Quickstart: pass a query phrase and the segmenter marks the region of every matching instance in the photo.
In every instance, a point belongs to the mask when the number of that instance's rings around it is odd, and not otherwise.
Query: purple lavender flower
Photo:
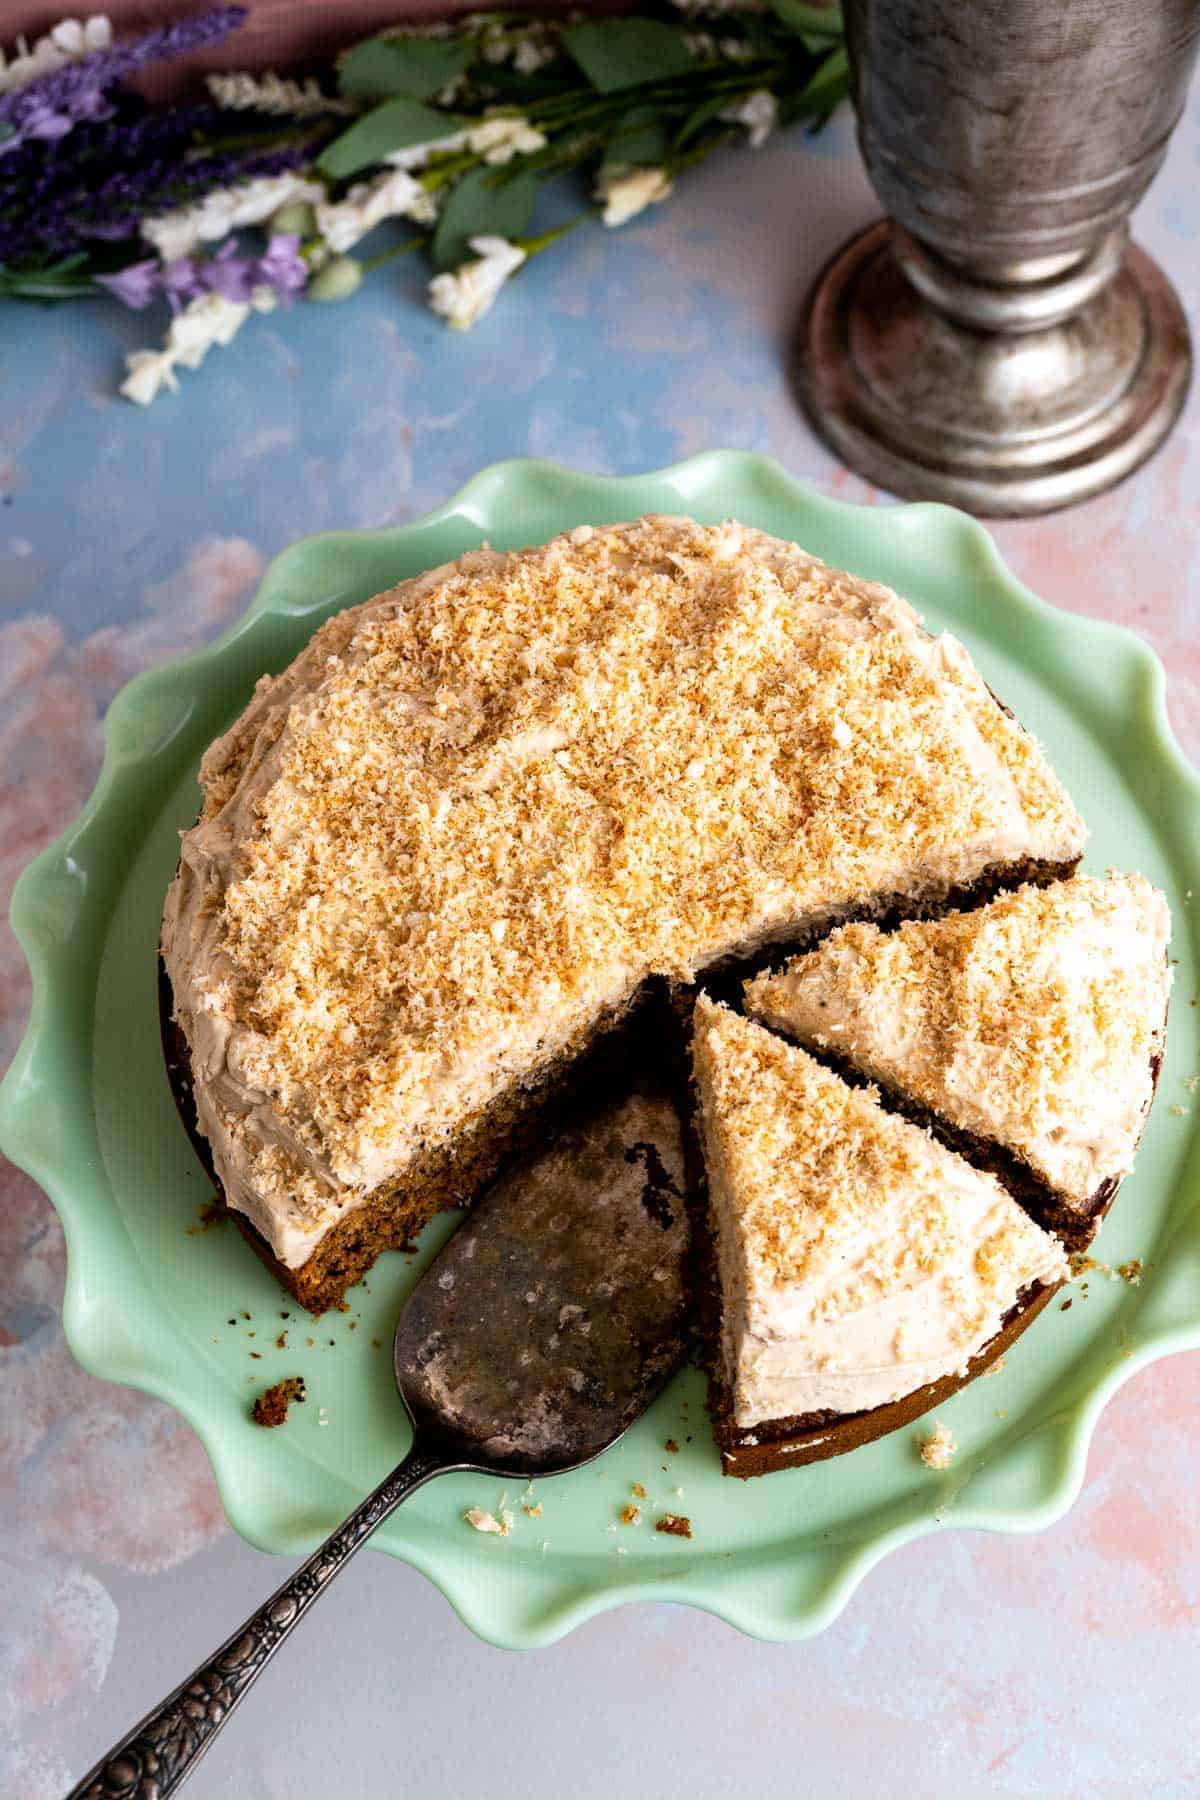
[[[200,279],[207,290],[217,293],[227,300],[243,304],[248,303],[257,280],[255,259],[241,254],[236,240],[232,237],[200,267]]]
[[[201,294],[204,290],[197,264],[190,258],[175,259],[164,266],[161,273],[161,290],[169,301],[172,312],[177,312]]]
[[[160,289],[159,266],[155,258],[150,258],[127,266],[115,274],[97,276],[96,280],[124,304],[134,310],[142,310],[155,299]]]
[[[62,137],[78,122],[102,119],[106,116],[105,90],[154,61],[169,59],[220,43],[244,22],[246,8],[230,4],[149,32],[130,42],[91,52],[41,76],[0,97],[0,157],[7,156],[28,139]]]
[[[312,158],[315,140],[196,154],[191,146],[219,126],[220,113],[207,103],[151,110],[136,96],[118,91],[112,120],[77,126],[64,150],[48,155],[44,146],[30,142],[8,158],[0,158],[0,264],[13,269],[40,265],[48,258],[135,236],[143,217],[186,203],[213,189],[256,177],[280,174]]]
[[[309,270],[304,258],[299,254],[300,235],[276,233],[270,237],[267,252],[257,262],[257,279],[273,288],[285,305],[306,286]]]

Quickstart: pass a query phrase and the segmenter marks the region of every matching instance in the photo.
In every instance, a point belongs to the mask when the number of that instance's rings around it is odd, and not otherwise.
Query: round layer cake
[[[988,690],[961,644],[925,633],[911,606],[886,589],[831,570],[799,548],[742,526],[650,516],[627,525],[580,529],[523,553],[474,552],[329,620],[289,669],[262,679],[245,711],[202,761],[203,812],[187,833],[166,905],[161,949],[187,1051],[196,1117],[225,1200],[295,1296],[315,1311],[336,1303],[383,1249],[403,1244],[439,1207],[472,1199],[654,984],[681,987],[716,969],[751,973],[773,957],[803,951],[841,922],[919,917],[1073,871],[1085,840],[1080,818],[1033,740]]]

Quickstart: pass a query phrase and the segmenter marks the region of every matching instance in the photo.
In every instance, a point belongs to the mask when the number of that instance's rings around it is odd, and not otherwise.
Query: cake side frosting
[[[653,518],[599,531],[585,527],[528,553],[476,552],[333,619],[280,677],[263,679],[245,713],[204,758],[202,819],[183,836],[180,871],[167,899],[162,948],[192,1058],[198,1114],[229,1202],[247,1212],[287,1265],[299,1266],[342,1213],[515,1084],[531,1081],[627,1003],[651,972],[687,980],[710,961],[889,893],[936,896],[996,863],[1077,856],[1083,826],[1033,741],[994,703],[959,645],[926,635],[911,608],[887,590],[829,570],[799,549],[742,527]]]
[[[722,1299],[722,1359],[736,1423],[741,1427],[828,1410],[843,1415],[885,1405],[945,1376],[964,1374],[972,1357],[996,1334],[1024,1288],[1065,1279],[1067,1262],[1058,1242],[1031,1222],[994,1177],[976,1170],[919,1128],[881,1109],[873,1090],[853,1089],[802,1051],[755,1023],[701,997],[694,1013],[693,1064]]]
[[[976,910],[882,932],[870,925],[846,925],[778,974],[758,977],[746,987],[747,1006],[755,1015],[815,1046],[840,1052],[872,1078],[912,1096],[959,1127],[1007,1146],[1066,1198],[1082,1205],[1106,1179],[1127,1173],[1153,1094],[1152,1059],[1162,1052],[1171,973],[1167,958],[1171,918],[1164,896],[1140,875],[1108,875],[1020,889]]]

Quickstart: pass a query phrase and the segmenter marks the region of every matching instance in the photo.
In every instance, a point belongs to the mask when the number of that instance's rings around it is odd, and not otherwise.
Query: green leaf
[[[446,137],[459,129],[459,120],[451,114],[435,111],[407,98],[398,97],[386,101],[363,116],[325,147],[317,162],[318,169],[331,179],[343,179],[377,163],[394,151]]]
[[[498,181],[496,170],[482,167],[467,173],[453,190],[440,217],[432,242],[430,255],[435,269],[440,271],[454,268],[472,257],[469,239],[479,235],[497,235],[512,239],[519,237],[526,231],[532,217],[537,195],[537,180],[530,171],[519,171]]]
[[[526,103],[549,97],[560,97],[564,92],[564,72],[561,66],[549,70],[543,69],[529,74],[501,65],[478,65],[472,78],[473,86],[499,97],[509,104]],[[573,69],[567,86],[577,92],[584,92]]]
[[[475,57],[474,47],[467,39],[371,40],[356,46],[342,61],[339,68],[339,89],[345,96],[381,98],[400,95],[417,101],[430,97],[464,71]]]
[[[839,49],[829,54],[799,94],[781,99],[780,122],[785,125],[805,116],[815,116],[822,123],[849,92],[849,61],[846,49]]]
[[[0,265],[0,298],[14,298],[34,301],[51,302],[98,294],[104,291],[94,282],[91,272],[81,273],[90,260],[86,252],[76,252],[50,264],[34,269],[16,270]]]
[[[595,89],[606,94],[652,81],[669,80],[697,67],[679,28],[651,18],[635,16],[585,21],[566,28],[562,43]]]
[[[665,158],[668,147],[667,127],[657,110],[649,105],[632,109],[620,118],[605,149],[602,167],[651,167],[660,164]]]
[[[682,150],[698,136],[731,102],[728,93],[709,97],[696,106],[684,122],[676,136],[674,146],[675,150]]]
[[[821,6],[805,4],[800,0],[769,0],[770,7],[780,21],[805,39],[806,43],[824,45],[841,42],[844,33],[841,5]]]

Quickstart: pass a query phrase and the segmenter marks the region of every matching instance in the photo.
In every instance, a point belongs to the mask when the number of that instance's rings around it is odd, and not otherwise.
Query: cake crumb
[[[655,1523],[656,1532],[688,1539],[692,1539],[692,1532],[690,1519],[683,1515],[667,1512],[657,1519]]]
[[[1141,1258],[1133,1258],[1119,1265],[1117,1271],[1121,1279],[1134,1286],[1140,1285],[1143,1269],[1143,1263]]]
[[[1178,1103],[1172,1105],[1170,1110],[1173,1115],[1181,1117],[1188,1115],[1189,1109]]]
[[[939,1421],[930,1436],[921,1441],[920,1448],[921,1459],[927,1467],[940,1471],[947,1469],[957,1449],[957,1444],[953,1433]]]
[[[643,1516],[641,1509],[637,1506],[631,1503],[623,1508],[619,1516],[621,1524],[632,1525],[641,1523]]]
[[[187,1228],[187,1236],[195,1235],[226,1223],[229,1216],[227,1208],[215,1198],[211,1198],[200,1207],[198,1217],[195,1223]]]
[[[287,1348],[287,1340],[288,1334],[285,1328],[278,1335],[275,1341],[275,1347],[282,1349]]]
[[[1069,1296],[1060,1303],[1060,1311],[1065,1312],[1071,1309],[1073,1303],[1071,1298]]]
[[[1187,1091],[1194,1093],[1200,1088],[1200,1074],[1188,1077],[1183,1079],[1183,1085]]]
[[[307,1347],[314,1347],[315,1341],[312,1336],[307,1336],[305,1340]]]
[[[986,1375],[991,1376],[997,1375],[1003,1370],[1006,1365],[1006,1357],[1002,1354],[985,1372]]]
[[[255,1424],[265,1428],[273,1428],[287,1422],[289,1406],[292,1402],[301,1403],[307,1398],[304,1380],[299,1377],[290,1377],[277,1382],[257,1396],[253,1404],[252,1417]]]
[[[381,1340],[377,1337],[373,1337],[371,1341],[374,1348],[378,1349],[382,1347]]]
[[[538,1502],[532,1503],[522,1503],[522,1511],[528,1516],[532,1518],[539,1518],[543,1516],[543,1508],[542,1503]]]
[[[632,1484],[631,1491],[635,1498],[644,1500],[647,1496],[647,1491],[644,1485],[638,1481]]]
[[[463,1515],[465,1521],[475,1530],[481,1533],[502,1536],[508,1536],[511,1527],[509,1523],[504,1522],[511,1517],[505,1513],[499,1520],[491,1511],[478,1507],[472,1507]]]
[[[1076,1278],[1080,1275],[1094,1269],[1099,1266],[1087,1252],[1072,1252],[1069,1258],[1069,1264],[1072,1277]]]
[[[667,1452],[671,1454],[677,1454],[679,1451],[679,1446],[674,1438],[668,1438],[665,1442],[664,1446]]]

